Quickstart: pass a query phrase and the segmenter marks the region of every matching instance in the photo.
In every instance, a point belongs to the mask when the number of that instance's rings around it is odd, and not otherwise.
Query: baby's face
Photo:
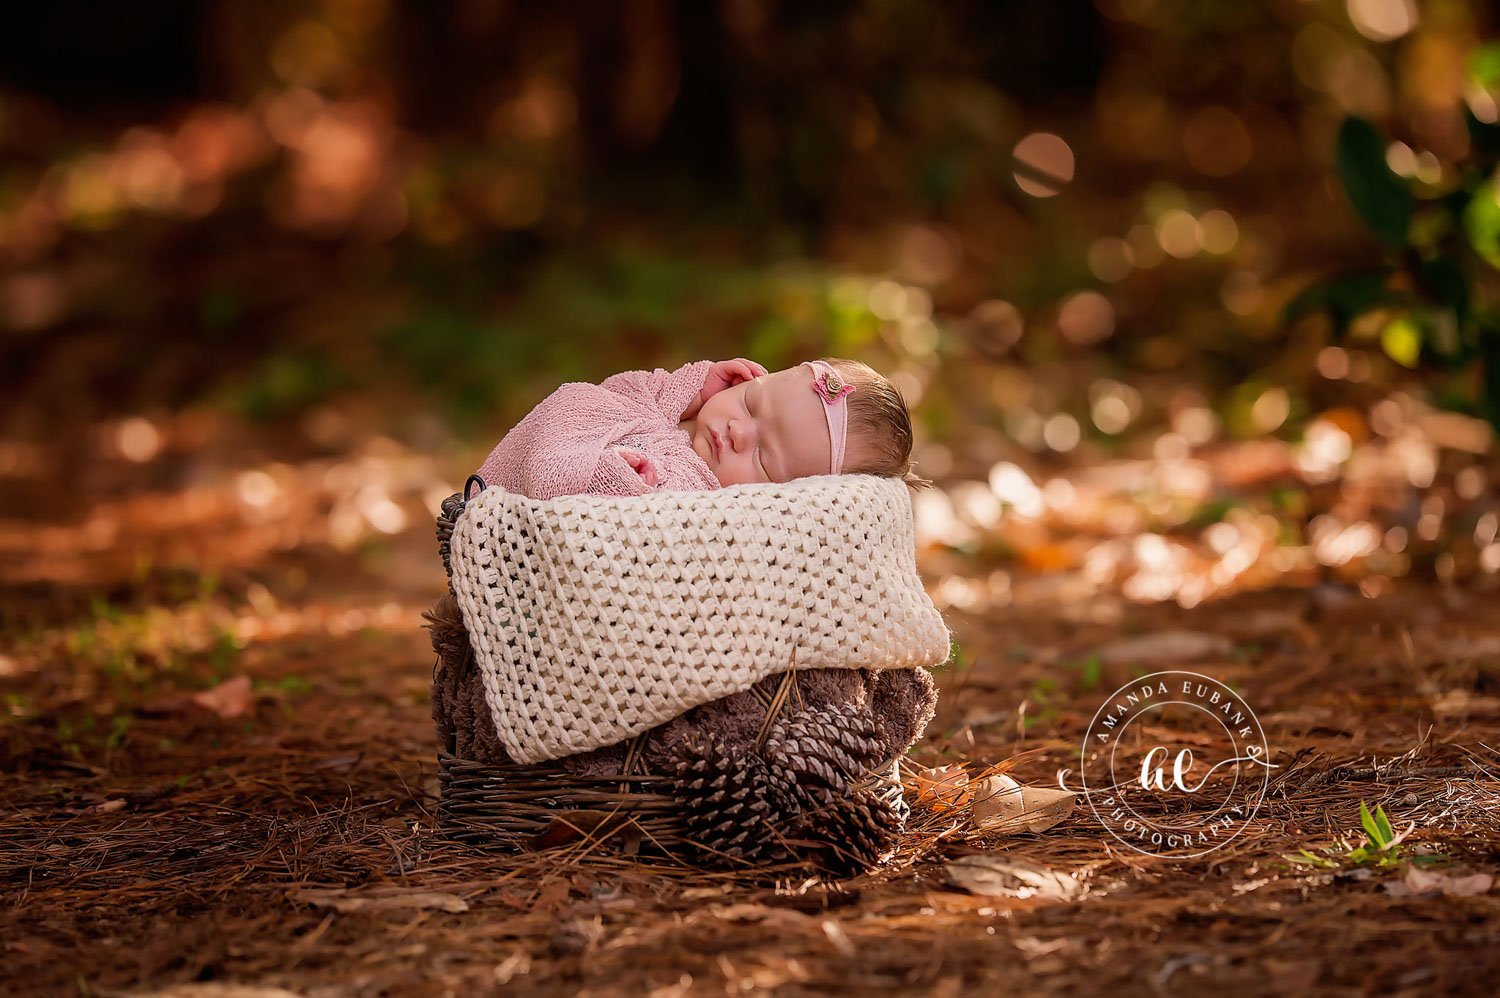
[[[719,391],[705,402],[690,427],[694,449],[705,462],[721,485],[789,481],[799,478],[830,473],[831,441],[821,399],[813,387],[813,371],[801,365]]]

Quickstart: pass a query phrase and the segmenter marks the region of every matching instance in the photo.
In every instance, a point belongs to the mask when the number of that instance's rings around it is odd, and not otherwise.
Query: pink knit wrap
[[[541,402],[496,445],[477,472],[488,483],[537,500],[578,494],[632,496],[658,490],[709,490],[721,487],[706,464],[693,449],[690,436],[678,426],[683,413],[701,391],[713,362],[700,360],[674,370],[630,371],[611,376],[600,384],[566,383]],[[659,484],[656,490],[647,487],[641,477],[617,452],[621,447],[644,452],[656,466]]]

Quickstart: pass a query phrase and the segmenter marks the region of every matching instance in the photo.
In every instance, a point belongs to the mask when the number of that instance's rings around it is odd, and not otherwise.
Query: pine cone
[[[775,828],[796,811],[771,778],[764,760],[752,753],[733,749],[715,736],[686,740],[679,746],[673,792],[685,815],[689,839],[709,854],[742,858],[749,861],[770,861],[786,856]]]
[[[812,810],[847,794],[881,759],[884,741],[879,723],[865,707],[831,706],[797,712],[774,723],[765,743],[763,755],[801,810]]]
[[[440,556],[451,585],[451,539],[455,524],[465,505],[463,493],[455,493],[442,501],[440,514],[436,519],[436,534]]]
[[[788,829],[788,839],[802,848],[804,857],[837,874],[846,875],[857,873],[878,865],[894,851],[903,827],[902,819],[892,807],[871,792],[861,790],[837,798],[820,808],[803,812]]]
[[[906,799],[900,773],[899,760],[892,760],[891,764],[878,770],[872,770],[868,777],[855,789],[859,791],[867,791],[893,810],[903,830],[910,817],[910,804]]]

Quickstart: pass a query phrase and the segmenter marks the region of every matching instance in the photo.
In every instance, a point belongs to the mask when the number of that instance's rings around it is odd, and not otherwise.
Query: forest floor
[[[117,423],[83,430],[59,452],[89,455],[67,475],[39,439],[8,442],[0,457],[7,493],[0,511],[0,883],[0,987],[8,994],[304,995],[1001,993],[1091,994],[1488,993],[1500,968],[1500,801],[1500,618],[1492,585],[1396,579],[1372,587],[1318,571],[1189,603],[1128,599],[1109,581],[1079,590],[1064,536],[1033,558],[924,544],[922,559],[962,650],[940,673],[941,710],[911,758],[922,765],[1007,766],[1022,783],[1047,784],[1075,762],[1088,722],[1114,688],[1155,669],[1186,668],[1230,683],[1259,716],[1277,769],[1258,815],[1234,842],[1194,860],[1146,857],[1111,838],[1085,806],[1043,833],[909,841],[889,868],[837,884],[788,876],[775,884],[570,851],[502,856],[446,841],[435,827],[435,746],[427,699],[432,655],[419,616],[444,589],[430,515],[464,475],[462,458],[359,433],[331,412],[304,424],[311,442],[292,446],[201,412],[165,424]],[[1059,874],[1055,885],[974,893],[956,886],[948,863],[964,853],[1023,861]],[[1398,830],[1415,825],[1390,864],[1358,863],[1359,802],[1382,806]],[[1288,862],[1304,848],[1328,865]]]

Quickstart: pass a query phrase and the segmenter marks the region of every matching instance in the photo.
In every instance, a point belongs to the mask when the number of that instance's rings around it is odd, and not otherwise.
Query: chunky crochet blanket
[[[916,573],[909,493],[902,481],[868,476],[829,476],[782,484],[746,485],[705,492],[666,492],[636,497],[571,496],[538,501],[491,487],[471,499],[455,525],[451,542],[451,577],[500,741],[513,761],[532,764],[613,745],[711,701],[747,690],[760,679],[789,669],[899,669],[938,665],[949,655],[949,634]]]

